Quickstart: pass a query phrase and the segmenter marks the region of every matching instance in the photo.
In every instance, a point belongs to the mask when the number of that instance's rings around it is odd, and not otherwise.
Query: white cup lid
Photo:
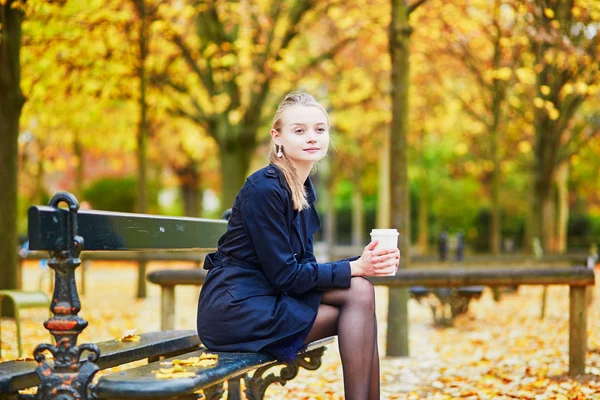
[[[399,235],[397,229],[372,229],[371,234],[372,235],[388,235],[392,236],[395,235]]]

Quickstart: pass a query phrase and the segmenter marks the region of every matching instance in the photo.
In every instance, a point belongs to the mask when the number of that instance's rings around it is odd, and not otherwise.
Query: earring
[[[277,155],[278,158],[282,158],[283,154],[282,147],[282,145],[278,144],[280,145],[276,145],[278,146],[278,150],[276,155]]]

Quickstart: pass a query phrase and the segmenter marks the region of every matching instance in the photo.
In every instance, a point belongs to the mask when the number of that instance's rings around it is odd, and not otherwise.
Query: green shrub
[[[83,199],[89,202],[93,209],[124,212],[135,212],[136,194],[136,179],[132,177],[124,178],[100,178],[89,185],[84,191]],[[156,185],[149,185],[148,192],[148,207],[150,212],[157,207],[157,189]]]

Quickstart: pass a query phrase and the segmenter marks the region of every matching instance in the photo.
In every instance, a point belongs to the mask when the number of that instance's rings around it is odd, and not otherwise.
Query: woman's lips
[[[319,151],[321,149],[315,148],[311,148],[303,150],[310,153],[314,153]]]

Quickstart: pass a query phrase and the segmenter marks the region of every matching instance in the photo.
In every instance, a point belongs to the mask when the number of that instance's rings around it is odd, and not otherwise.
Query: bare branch
[[[323,61],[332,58],[342,50],[350,43],[356,40],[356,37],[349,37],[339,42],[326,52],[319,55],[310,60],[308,64],[304,65],[299,69],[303,71],[303,75],[307,74],[310,70]]]
[[[407,11],[407,15],[409,15],[413,12],[420,6],[428,0],[418,0],[414,3],[408,6]]]
[[[460,101],[464,108],[467,113],[477,120],[484,124],[488,129],[492,129],[492,124],[487,120],[485,116],[481,114],[474,110],[474,108],[458,94],[453,92],[453,95]]]
[[[600,129],[591,132],[583,139],[579,141],[574,140],[574,136],[572,136],[562,148],[557,158],[557,165],[567,160],[571,157],[576,154],[588,143],[594,138],[600,135]],[[578,138],[581,135],[577,135]],[[583,131],[583,129],[580,130]]]
[[[201,70],[201,69],[194,59],[190,50],[179,35],[173,35],[172,38],[173,43],[179,48],[184,59],[192,71],[194,71],[202,83],[207,91],[212,94],[214,91],[214,82],[211,75],[210,71],[205,72]],[[210,59],[208,59],[206,64],[210,64]]]

